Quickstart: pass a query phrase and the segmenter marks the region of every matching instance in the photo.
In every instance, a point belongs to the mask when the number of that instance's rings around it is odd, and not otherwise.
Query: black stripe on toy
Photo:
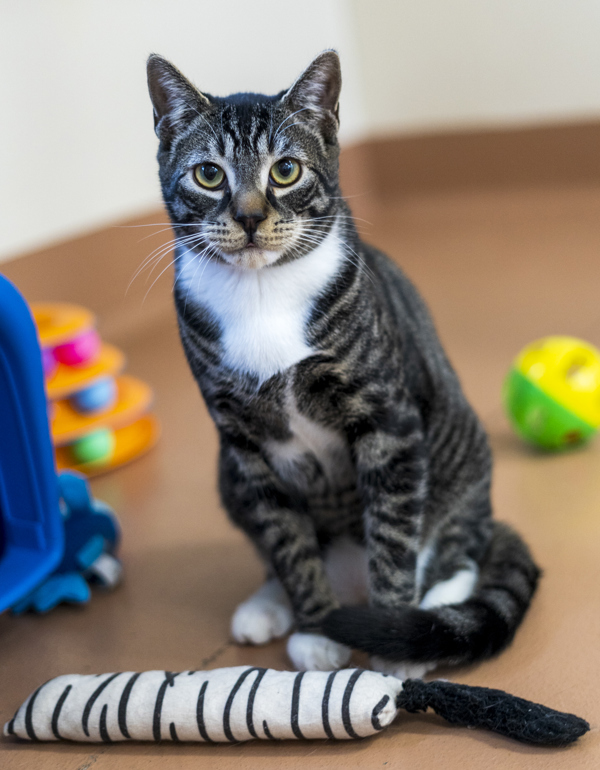
[[[118,725],[123,736],[128,739],[132,739],[127,728],[127,706],[132,689],[135,682],[140,675],[140,673],[134,673],[125,686],[120,699],[118,709]]]
[[[88,728],[89,717],[94,704],[101,693],[114,679],[120,675],[120,671],[109,676],[93,693],[88,700],[85,706],[82,717],[82,730],[88,738],[90,735]]]
[[[257,668],[258,674],[254,682],[250,691],[248,700],[246,718],[248,731],[254,738],[258,738],[253,722],[253,709],[256,693],[260,684],[268,669],[260,668],[262,669]]]
[[[305,739],[299,727],[298,721],[299,717],[299,704],[301,683],[304,676],[305,672],[300,672],[296,677],[294,683],[291,710],[291,727],[294,734],[298,739]]]
[[[243,672],[238,679],[232,689],[228,697],[225,707],[223,719],[223,728],[226,738],[231,742],[236,742],[230,727],[230,714],[235,696],[245,680],[251,673],[260,669],[253,667]]]
[[[352,738],[361,738],[354,730],[351,723],[350,712],[350,699],[356,682],[363,672],[363,669],[357,669],[351,676],[347,684],[342,701],[342,720],[347,733]]]
[[[327,680],[322,705],[322,717],[323,727],[328,738],[333,740],[335,737],[331,729],[329,719],[329,701],[334,679],[338,672],[339,671],[335,671],[330,674]]]
[[[205,742],[214,742],[209,736],[206,730],[203,713],[204,709],[204,702],[205,694],[208,684],[208,679],[202,685],[198,697],[196,711],[196,716],[199,733]]]
[[[153,737],[155,741],[161,741],[161,718],[162,708],[167,686],[174,686],[175,677],[179,674],[174,674],[171,672],[165,671],[165,679],[161,684],[159,689],[157,695],[153,717]]]
[[[383,728],[380,723],[378,717],[382,710],[386,706],[390,699],[390,695],[385,695],[376,705],[373,709],[371,719],[372,725],[375,730],[382,730]]]
[[[269,730],[268,725],[266,720],[263,720],[263,729],[266,737],[270,740],[276,740]]]
[[[177,734],[176,729],[174,722],[171,722],[169,728],[170,734],[172,741],[177,742],[180,740]]]
[[[54,710],[51,721],[51,728],[54,735],[57,740],[61,740],[61,736],[58,729],[58,722],[61,710],[66,699],[69,693],[72,688],[72,685],[68,685],[62,693],[57,702]]]
[[[33,741],[37,741],[38,739],[33,726],[33,708],[35,701],[41,690],[47,682],[45,684],[40,686],[32,695],[27,706],[25,716],[25,726],[28,737]]]
[[[105,704],[102,709],[99,722],[99,731],[101,739],[104,743],[113,743],[109,735],[107,728],[107,716],[108,704]]]

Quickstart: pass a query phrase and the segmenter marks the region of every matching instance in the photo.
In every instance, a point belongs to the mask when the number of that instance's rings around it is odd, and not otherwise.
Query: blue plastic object
[[[17,615],[29,610],[44,613],[64,602],[78,604],[88,602],[92,594],[87,581],[99,583],[109,588],[118,584],[121,576],[121,564],[115,555],[120,537],[119,526],[115,515],[109,507],[91,496],[88,484],[84,476],[73,471],[64,471],[59,476],[62,515],[65,537],[62,559],[53,574],[31,592],[12,606],[12,612]]]
[[[28,593],[56,568],[63,554],[63,525],[59,507],[59,492],[49,431],[41,354],[34,323],[26,303],[18,291],[4,276],[0,275],[0,613]]]

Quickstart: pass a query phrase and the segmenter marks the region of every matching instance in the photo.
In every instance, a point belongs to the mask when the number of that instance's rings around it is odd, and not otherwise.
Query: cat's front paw
[[[292,611],[286,595],[281,586],[274,581],[269,581],[247,600],[238,606],[232,617],[231,626],[231,632],[234,639],[241,644],[263,645],[274,639],[284,636],[291,630],[294,620]]]
[[[436,663],[419,663],[403,661],[404,662],[396,662],[381,658],[378,656],[371,656],[370,659],[371,666],[373,670],[395,677],[403,681],[407,679],[421,679],[428,671],[432,670],[436,667]]]
[[[287,646],[287,652],[295,668],[300,671],[307,671],[311,670],[326,671],[339,669],[349,662],[351,655],[351,649],[326,637],[319,634],[314,634],[297,632],[290,636]]]

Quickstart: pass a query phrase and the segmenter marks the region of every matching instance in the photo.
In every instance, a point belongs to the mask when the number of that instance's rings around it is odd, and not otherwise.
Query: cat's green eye
[[[270,172],[270,181],[278,186],[287,186],[292,184],[298,180],[300,176],[301,170],[300,164],[294,160],[289,158],[285,158],[272,165]]]
[[[194,176],[199,185],[207,189],[211,189],[213,190],[219,188],[225,180],[225,174],[222,168],[216,164],[207,162],[196,166],[194,170]]]

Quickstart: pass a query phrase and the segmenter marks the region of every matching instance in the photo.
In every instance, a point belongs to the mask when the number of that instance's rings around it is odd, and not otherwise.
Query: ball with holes
[[[576,338],[564,336],[550,336],[533,342],[522,350],[513,363],[504,384],[503,399],[508,416],[517,433],[528,442],[545,450],[558,451],[583,444],[594,436],[600,426],[600,351],[590,344]]]

